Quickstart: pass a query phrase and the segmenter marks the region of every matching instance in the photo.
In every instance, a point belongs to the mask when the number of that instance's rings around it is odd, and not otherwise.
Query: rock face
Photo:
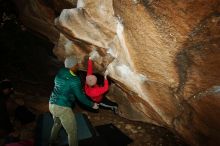
[[[30,1],[23,1],[18,4],[22,19],[25,24],[34,30],[46,36],[57,45],[53,51],[61,61],[66,56],[74,54],[82,61],[81,69],[85,69],[89,51],[90,53],[95,45],[100,56],[94,63],[96,72],[103,73],[106,69],[110,72],[109,76],[115,82],[111,86],[108,96],[117,101],[120,106],[121,116],[134,120],[149,122],[166,127],[182,136],[189,144],[196,145],[220,145],[220,121],[218,117],[220,116],[220,60],[220,0],[212,0],[208,2],[200,0],[181,1],[165,0],[116,0],[112,1],[94,0],[78,0],[77,5],[75,1],[64,1],[62,4],[55,0],[49,0],[47,4],[40,0],[34,2]],[[61,10],[61,14],[57,17]]]

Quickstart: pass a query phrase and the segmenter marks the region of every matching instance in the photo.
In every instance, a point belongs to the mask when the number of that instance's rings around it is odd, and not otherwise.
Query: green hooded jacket
[[[69,69],[67,68],[61,68],[57,74],[55,78],[55,83],[54,88],[50,97],[50,98],[49,102],[52,104],[56,104],[56,105],[68,107],[72,107],[73,102],[74,103],[76,98],[82,103],[88,106],[88,107],[92,107],[93,106],[93,102],[88,99],[84,93],[82,89],[81,83],[79,77],[71,73]]]

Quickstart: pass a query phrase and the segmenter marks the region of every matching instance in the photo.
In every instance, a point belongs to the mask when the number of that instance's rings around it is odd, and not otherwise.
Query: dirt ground
[[[95,126],[112,123],[124,133],[132,139],[133,139],[133,143],[129,144],[129,146],[186,146],[186,144],[177,136],[173,134],[169,131],[167,129],[150,124],[141,122],[133,121],[123,118],[113,113],[112,111],[104,109],[100,109],[98,113],[93,112],[83,109],[78,106],[76,106],[74,110],[76,112],[81,112],[87,115],[93,126]],[[39,84],[31,84],[26,82],[17,86],[17,90],[15,98],[16,104],[24,104],[33,112],[38,115],[48,111],[48,98],[51,91],[43,85]],[[17,130],[22,140],[29,139],[34,139],[34,132],[36,123],[34,122],[22,127],[18,127]]]
[[[129,146],[184,146],[187,144],[184,144],[182,140],[178,137],[174,135],[166,129],[161,127],[156,126],[151,124],[140,122],[131,121],[114,114],[112,111],[103,109],[99,109],[99,113],[94,113],[83,111],[82,112],[88,115],[88,117],[94,126],[112,123],[124,133],[132,139],[134,140],[133,143],[129,144]]]

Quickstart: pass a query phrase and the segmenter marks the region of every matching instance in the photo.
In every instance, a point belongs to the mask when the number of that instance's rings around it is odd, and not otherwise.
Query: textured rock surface
[[[112,1],[94,0],[79,0],[77,4],[73,2],[65,1],[66,5],[51,0],[49,6],[39,0],[34,2],[21,2],[27,9],[20,9],[22,19],[26,25],[46,36],[55,43],[59,36],[59,40],[54,49],[54,52],[61,61],[66,55],[75,54],[83,63],[81,68],[85,70],[85,63],[89,53],[95,44],[101,57],[94,62],[96,71],[100,73],[107,69],[111,72],[109,75],[115,82],[111,87],[108,96],[116,100],[120,105],[121,116],[131,119],[144,121],[170,128],[173,132],[177,132],[189,143],[193,145],[220,145],[220,119],[218,121],[220,105],[219,93],[220,75],[220,0],[211,0],[208,2],[201,0],[180,1],[168,0],[116,0]],[[63,7],[64,11],[55,19]],[[71,7],[69,3],[73,4],[71,9],[64,9]],[[54,26],[54,18],[57,29]]]

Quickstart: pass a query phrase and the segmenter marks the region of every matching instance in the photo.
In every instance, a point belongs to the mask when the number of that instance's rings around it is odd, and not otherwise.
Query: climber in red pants
[[[97,57],[97,53],[95,49],[90,55],[88,62],[87,77],[86,75],[85,91],[86,95],[90,97],[93,102],[99,103],[100,106],[110,109],[115,113],[117,112],[118,104],[110,100],[106,97],[103,96],[103,94],[107,92],[109,88],[107,77],[108,72],[106,70],[104,77],[104,86],[101,86],[97,85],[97,78],[94,74],[93,76],[92,61],[92,60],[96,58]]]

